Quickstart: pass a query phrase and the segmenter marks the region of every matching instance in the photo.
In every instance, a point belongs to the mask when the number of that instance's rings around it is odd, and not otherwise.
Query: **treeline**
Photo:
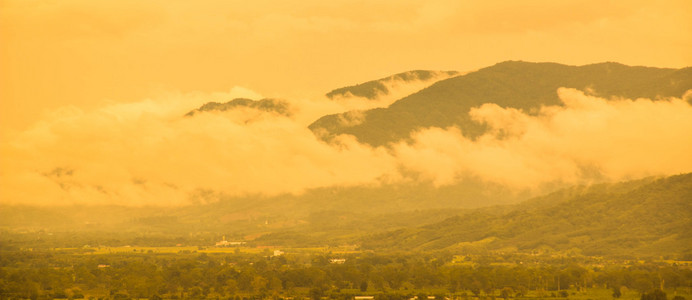
[[[0,299],[18,298],[37,299],[66,298],[112,298],[225,299],[299,297],[349,299],[356,295],[375,295],[379,298],[394,299],[406,299],[418,295],[452,296],[456,297],[493,295],[507,298],[539,293],[568,296],[565,290],[584,291],[595,287],[612,289],[616,297],[624,287],[642,294],[661,288],[670,290],[689,288],[692,277],[692,271],[688,267],[666,264],[646,263],[629,265],[613,264],[598,266],[563,259],[562,265],[554,262],[516,263],[498,263],[487,257],[457,258],[445,253],[359,254],[344,255],[314,254],[291,254],[272,256],[267,252],[260,254],[209,254],[203,253],[169,254],[145,253],[96,255],[71,253],[22,251],[18,252],[3,252],[0,258]],[[333,260],[336,256],[346,261]]]

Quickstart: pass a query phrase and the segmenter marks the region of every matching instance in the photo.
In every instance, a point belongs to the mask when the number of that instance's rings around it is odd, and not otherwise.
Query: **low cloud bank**
[[[299,193],[307,189],[326,186],[373,184],[385,179],[386,174],[394,174],[395,160],[383,149],[374,149],[357,143],[354,138],[342,137],[338,145],[328,145],[316,139],[306,125],[318,115],[327,112],[340,112],[350,108],[346,103],[335,104],[322,99],[292,101],[292,109],[296,112],[291,117],[268,113],[247,107],[221,112],[203,112],[190,117],[182,117],[190,110],[208,101],[222,101],[239,97],[260,99],[261,95],[242,88],[234,88],[231,92],[215,94],[171,94],[135,103],[114,104],[90,112],[73,107],[61,109],[49,115],[29,129],[14,136],[2,146],[3,159],[0,183],[3,203],[70,204],[180,205],[188,202],[202,191],[218,191],[229,195]]]
[[[242,88],[235,88],[228,93],[208,94],[171,94],[135,103],[111,105],[89,112],[76,108],[64,108],[49,115],[28,130],[16,134],[1,144],[0,203],[71,204],[182,205],[197,201],[195,195],[208,191],[240,196],[252,194],[275,195],[285,193],[300,193],[313,187],[375,185],[415,180],[428,181],[438,186],[450,184],[472,177],[522,190],[557,182],[582,183],[597,180],[620,180],[651,175],[666,175],[692,171],[692,137],[692,105],[680,98],[655,101],[648,99],[601,99],[570,88],[557,90],[565,106],[545,106],[535,115],[486,103],[470,112],[475,121],[487,123],[491,129],[487,134],[475,140],[466,139],[457,128],[428,128],[412,133],[413,141],[377,148],[358,143],[352,136],[341,136],[335,144],[327,144],[318,140],[306,126],[323,114],[360,109],[361,101],[330,101],[322,98],[289,100],[294,114],[287,116],[252,111],[254,117],[251,123],[245,117],[250,111],[203,112],[190,117],[182,117],[186,112],[208,101],[224,102],[237,97],[260,99],[261,95]]]
[[[413,134],[414,142],[397,144],[394,148],[397,159],[406,168],[422,174],[437,185],[450,184],[465,176],[471,176],[517,188],[535,188],[541,185],[557,182],[572,183],[586,183],[596,180],[623,180],[653,175],[666,175],[692,171],[692,136],[692,105],[681,99],[669,99],[661,101],[653,101],[649,99],[616,99],[608,100],[587,95],[579,90],[562,88],[557,91],[564,105],[543,107],[536,116],[511,108],[503,108],[493,104],[485,104],[470,111],[472,118],[489,126],[490,131],[476,140],[469,140],[456,128],[441,129],[437,128],[424,129]],[[692,96],[688,91],[686,99]]]

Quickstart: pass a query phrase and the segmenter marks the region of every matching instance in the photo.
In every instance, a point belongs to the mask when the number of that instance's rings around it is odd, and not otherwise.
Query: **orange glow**
[[[692,65],[692,2],[685,0],[659,2],[647,1],[553,0],[467,2],[452,0],[426,1],[300,1],[294,4],[275,1],[182,1],[0,0],[0,127],[2,167],[0,188],[6,191],[0,202],[22,202],[21,197],[79,202],[98,201],[102,203],[152,198],[151,203],[181,204],[183,194],[201,187],[239,194],[262,191],[272,194],[325,186],[371,184],[401,180],[400,166],[428,174],[434,182],[443,184],[461,171],[523,188],[543,182],[548,173],[572,183],[573,162],[585,160],[597,164],[608,160],[613,153],[598,151],[604,157],[581,157],[564,145],[581,145],[577,135],[556,139],[548,125],[523,114],[515,117],[536,126],[534,133],[564,143],[555,147],[555,161],[541,162],[537,168],[516,167],[528,172],[519,183],[465,161],[463,157],[440,155],[434,146],[456,136],[451,146],[468,145],[479,161],[493,161],[492,149],[509,161],[530,163],[546,155],[528,150],[526,139],[510,143],[493,139],[472,145],[451,130],[421,131],[413,144],[401,145],[390,152],[345,138],[339,148],[320,143],[305,126],[325,114],[363,107],[363,103],[334,104],[318,97],[332,89],[413,69],[469,71],[507,60],[546,61],[578,65],[608,61],[634,65],[681,68]],[[175,118],[207,101],[227,101],[236,96],[285,98],[299,108],[292,118],[263,119],[242,129],[234,116],[207,115],[193,120]],[[630,176],[690,171],[690,162],[629,165],[618,160],[610,164],[612,180]],[[640,106],[654,107],[663,112],[690,113],[682,100],[653,105],[645,100],[618,104],[639,121]],[[672,136],[652,151],[672,151],[670,155],[685,153],[691,146],[683,142],[667,148],[678,136]],[[505,122],[508,112],[486,107],[478,112],[490,121]],[[684,132],[692,126],[682,116],[668,124]],[[429,170],[434,164],[419,164],[428,154],[438,160],[439,169]],[[565,96],[601,103],[570,89]],[[81,168],[72,178],[61,177],[68,166]],[[67,195],[55,181],[74,187]],[[101,189],[118,191],[103,199]],[[261,164],[249,164],[255,155],[261,155]],[[229,150],[228,146],[244,142],[251,144]],[[424,139],[435,140],[431,145],[416,144]],[[631,154],[636,161],[649,152]],[[266,182],[284,183],[266,189]],[[304,177],[291,177],[289,172],[301,172]],[[200,175],[185,171],[199,167]],[[547,165],[562,168],[546,172]]]
[[[515,2],[499,1],[468,2],[454,1],[379,1],[354,4],[350,1],[302,1],[287,3],[268,1],[38,1],[2,0],[0,4],[1,64],[0,85],[0,125],[3,129],[24,127],[38,120],[42,111],[66,105],[94,107],[109,101],[137,101],[159,90],[196,91],[225,91],[236,85],[253,89],[265,95],[286,97],[325,92],[333,88],[412,69],[428,69],[468,71],[506,60],[551,61],[568,64],[584,64],[614,60],[625,64],[680,68],[692,64],[692,4],[688,1],[557,1],[540,0]]]

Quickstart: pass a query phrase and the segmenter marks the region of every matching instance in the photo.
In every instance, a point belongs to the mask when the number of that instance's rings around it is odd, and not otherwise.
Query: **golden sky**
[[[585,165],[597,167],[604,179],[618,180],[691,171],[692,106],[682,98],[654,102],[647,99],[627,99],[611,102],[569,89],[557,90],[565,106],[546,108],[534,117],[515,110],[486,105],[473,110],[471,114],[499,131],[515,134],[510,140],[490,134],[476,141],[467,140],[454,128],[431,128],[415,133],[410,143],[395,144],[389,149],[369,147],[346,136],[336,145],[323,144],[305,127],[324,114],[388,105],[397,98],[393,95],[373,103],[354,98],[336,102],[320,97],[329,90],[414,69],[470,71],[507,60],[548,61],[578,65],[609,61],[627,64],[678,68],[692,65],[692,1],[535,1],[173,1],[66,1],[0,0],[0,203],[185,204],[195,192],[209,190],[232,195],[298,193],[310,188],[381,184],[411,180],[401,170],[412,171],[435,185],[451,184],[467,175],[521,190],[554,182],[581,183],[579,174]],[[289,99],[294,113],[289,117],[245,110],[180,117],[207,101],[224,102],[237,97],[277,97]],[[397,86],[395,95],[405,95],[430,83]]]
[[[369,1],[317,0],[282,1],[182,1],[2,0],[0,4],[0,72],[1,125],[4,130],[22,128],[38,120],[42,112],[67,105],[94,107],[108,102],[137,101],[161,91],[202,92],[228,91],[232,86],[243,86],[267,96],[288,97],[326,92],[332,89],[412,69],[429,69],[468,71],[506,60],[551,61],[568,64],[584,64],[607,61],[617,61],[625,64],[665,67],[682,67],[692,65],[692,2],[684,0],[660,1],[638,0],[616,1],[590,0],[467,1],[449,0],[416,1],[400,0]]]

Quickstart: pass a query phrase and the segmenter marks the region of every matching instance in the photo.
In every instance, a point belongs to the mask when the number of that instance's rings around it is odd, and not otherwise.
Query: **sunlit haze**
[[[407,139],[384,147],[367,145],[346,134],[335,142],[326,143],[306,127],[324,115],[347,112],[349,126],[362,121],[360,115],[366,109],[386,106],[449,75],[413,82],[390,82],[390,93],[373,100],[359,98],[327,99],[325,92],[409,70],[456,70],[462,74],[509,60],[583,65],[611,61],[633,66],[680,68],[692,65],[692,4],[688,1],[358,1],[193,1],[4,1],[0,2],[1,64],[0,82],[2,150],[0,189],[1,203],[62,204],[186,204],[196,191],[209,190],[233,196],[299,194],[314,188],[364,186],[424,182],[437,186],[451,185],[468,177],[522,191],[553,184],[581,184],[596,180],[617,181],[655,175],[671,175],[692,171],[691,109],[688,95],[679,94],[667,99],[619,99],[613,102],[582,89],[555,89],[564,105],[545,107],[534,113],[488,104],[471,109],[471,118],[492,129],[478,140],[465,137],[457,128],[420,128]],[[287,100],[291,114],[285,115],[243,110],[182,116],[210,101],[226,102],[239,97],[254,99],[275,98]]]
[[[0,299],[456,300],[467,299],[561,299],[692,300],[692,0],[372,0],[368,1],[322,0],[0,0]]]

